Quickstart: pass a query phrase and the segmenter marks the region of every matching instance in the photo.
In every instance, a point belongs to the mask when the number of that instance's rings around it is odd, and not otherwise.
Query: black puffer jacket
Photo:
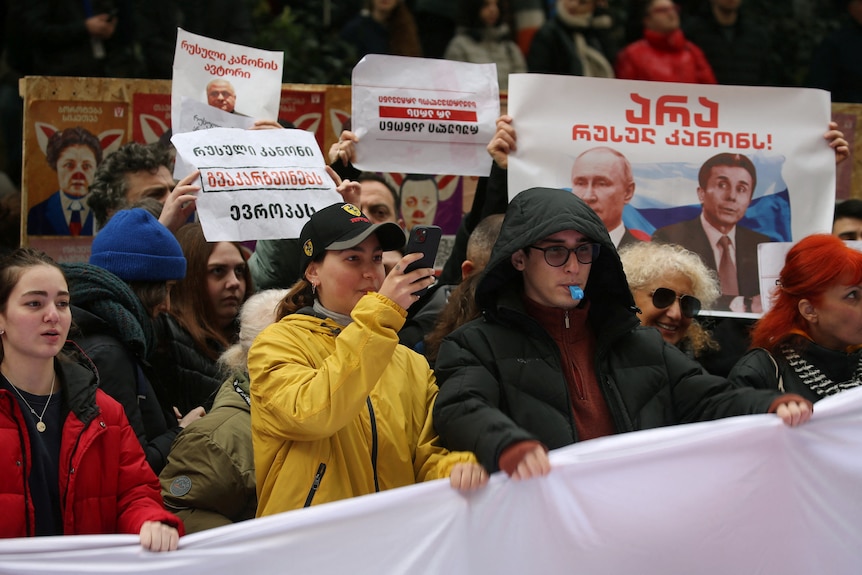
[[[117,337],[115,327],[93,313],[73,305],[72,315],[76,328],[69,336],[95,365],[98,373],[99,387],[123,406],[127,417],[145,452],[147,461],[155,473],[159,473],[166,463],[171,444],[180,430],[174,417],[161,406],[151,380],[151,375],[148,364]]]
[[[97,266],[82,263],[62,264],[68,281],[72,302],[72,316],[75,326],[69,336],[94,365],[98,376],[99,387],[123,406],[129,421],[144,449],[148,463],[157,475],[164,466],[171,443],[180,430],[169,404],[163,401],[163,388],[152,371],[147,359],[155,343],[152,323],[141,302],[128,285],[115,275]]]
[[[183,415],[199,406],[203,406],[208,413],[211,408],[216,395],[224,380],[220,375],[216,362],[199,350],[191,336],[177,321],[173,316],[163,313],[154,321],[158,344],[156,351],[150,359],[159,379],[166,388],[166,399],[172,406],[176,406]],[[215,349],[220,354],[223,349]]]
[[[590,306],[589,322],[596,339],[596,376],[618,433],[735,415],[766,412],[778,393],[763,390],[732,389],[726,380],[706,374],[699,365],[674,347],[665,343],[656,329],[639,327],[633,300],[616,251],[601,220],[585,203],[569,192],[535,187],[516,196],[507,210],[501,232],[477,291],[477,302],[484,316],[457,329],[443,341],[435,368],[440,390],[433,413],[436,430],[447,449],[473,451],[488,470],[497,471],[501,452],[518,441],[537,440],[552,450],[578,441],[568,389],[561,367],[559,349],[544,329],[525,313],[521,298],[521,275],[510,263],[512,253],[559,231],[578,230],[602,245],[600,254],[593,264],[584,294]]]

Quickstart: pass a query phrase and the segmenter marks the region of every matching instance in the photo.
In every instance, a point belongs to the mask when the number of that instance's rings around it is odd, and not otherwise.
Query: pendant
[[[46,425],[41,420],[36,423],[36,429],[41,433],[45,431],[46,429]]]

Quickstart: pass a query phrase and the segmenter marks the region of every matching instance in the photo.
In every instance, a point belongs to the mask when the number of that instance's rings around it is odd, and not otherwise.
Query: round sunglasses
[[[668,288],[661,287],[654,290],[651,294],[653,305],[658,309],[664,309],[669,307],[673,304],[675,300],[679,300],[681,314],[687,318],[693,318],[697,316],[701,310],[702,305],[699,299],[690,295],[678,295],[675,291]]]

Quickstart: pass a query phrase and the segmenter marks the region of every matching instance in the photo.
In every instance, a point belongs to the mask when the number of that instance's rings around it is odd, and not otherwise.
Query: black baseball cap
[[[315,213],[301,230],[300,241],[302,252],[300,264],[300,274],[303,275],[310,262],[314,260],[327,250],[342,250],[358,245],[373,233],[377,234],[384,251],[398,250],[403,247],[406,239],[403,230],[394,222],[372,223],[357,206],[347,203],[339,203],[327,207]]]

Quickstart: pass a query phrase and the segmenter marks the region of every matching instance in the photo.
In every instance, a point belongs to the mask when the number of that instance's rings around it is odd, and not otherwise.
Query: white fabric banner
[[[818,402],[811,422],[797,429],[786,428],[775,415],[760,415],[625,434],[581,443],[551,453],[552,471],[549,476],[517,483],[497,473],[486,488],[469,496],[457,493],[443,480],[246,522],[183,537],[178,552],[157,554],[141,551],[135,536],[123,535],[0,540],[0,572],[33,574],[84,573],[208,574],[213,573],[413,574],[542,573],[673,575],[719,575],[757,573],[854,575],[860,573],[862,520],[862,387]]]
[[[360,139],[356,146],[355,167],[364,170],[421,174],[445,174],[475,176],[488,176],[492,163],[485,148],[495,132],[495,122],[500,113],[499,92],[495,65],[371,54],[366,56],[355,66],[352,76],[352,129]]]
[[[244,130],[236,128],[212,128],[173,135],[171,140],[177,151],[177,162],[200,171],[197,211],[207,241],[237,241],[299,237],[302,227],[317,210],[342,200],[331,177],[327,174],[324,159],[313,134],[302,130],[287,129],[265,130]]]

